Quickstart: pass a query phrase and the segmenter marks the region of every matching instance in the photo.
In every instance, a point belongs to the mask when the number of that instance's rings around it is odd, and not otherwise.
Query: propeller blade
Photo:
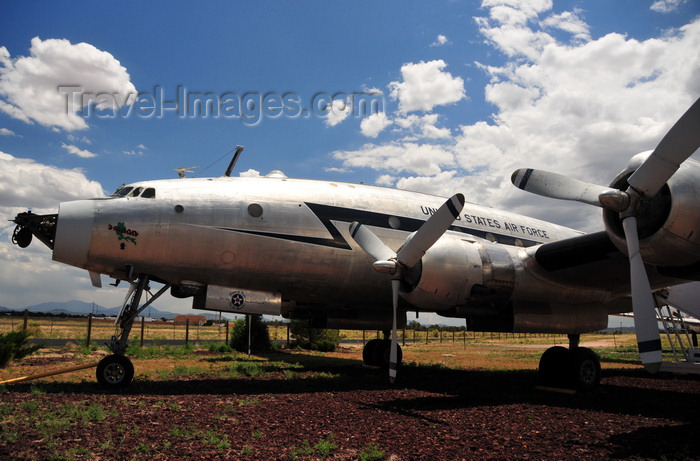
[[[396,253],[383,242],[368,228],[357,222],[353,222],[350,226],[350,233],[352,237],[362,249],[378,261],[386,261],[395,257]]]
[[[392,334],[391,339],[390,352],[389,375],[390,383],[394,383],[397,377],[398,363],[398,352],[397,329],[397,314],[398,300],[400,285],[400,280],[395,278],[396,279],[392,279],[392,291],[393,313]]]
[[[700,97],[681,117],[667,133],[656,148],[643,164],[628,178],[628,184],[648,196],[654,196],[678,169],[680,165],[700,147]]]
[[[648,278],[640,252],[637,230],[637,219],[633,216],[626,218],[622,222],[627,243],[629,256],[632,298],[635,329],[641,361],[648,372],[655,373],[660,369],[662,358],[662,351],[655,306]]]
[[[407,267],[413,267],[421,258],[425,253],[447,230],[459,215],[465,203],[465,197],[461,194],[455,194],[442,205],[418,230],[413,236],[398,252],[397,257],[398,261]]]
[[[576,201],[600,207],[603,206],[599,200],[599,196],[604,193],[610,194],[611,188],[585,182],[566,176],[542,170],[528,169],[523,168],[515,171],[511,176],[511,180],[514,185],[522,190],[546,197],[558,199]]]

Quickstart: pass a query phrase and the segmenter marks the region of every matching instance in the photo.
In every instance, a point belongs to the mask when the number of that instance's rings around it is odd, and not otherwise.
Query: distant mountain
[[[71,301],[59,302],[49,302],[25,307],[26,310],[37,313],[41,313],[62,314],[60,313],[86,315],[92,312],[104,313],[105,308],[101,306],[92,303],[88,303],[76,300],[69,300]],[[22,312],[24,309],[16,309]]]
[[[97,315],[114,316],[119,315],[120,307],[106,308],[100,305],[76,300],[61,302],[50,302],[29,306],[23,309],[7,309],[10,311],[21,312],[26,309],[30,312],[37,313],[64,314],[81,315],[86,315],[93,313]],[[148,307],[144,312],[145,314],[155,318],[173,318],[179,314],[159,310],[153,307]]]
[[[0,307],[0,312],[14,312],[19,314],[26,309],[30,312],[37,313],[47,313],[57,315],[61,314],[76,315],[84,315],[86,316],[92,312],[97,315],[114,316],[119,315],[120,307],[106,308],[100,305],[76,300],[61,302],[48,302],[35,305],[20,309],[12,309]],[[141,313],[143,315],[158,319],[163,318],[172,319],[181,314],[163,311],[150,306]],[[205,315],[208,319],[215,320],[219,318],[218,313],[206,313],[199,311],[192,312],[187,315]],[[228,314],[223,316],[228,319]]]

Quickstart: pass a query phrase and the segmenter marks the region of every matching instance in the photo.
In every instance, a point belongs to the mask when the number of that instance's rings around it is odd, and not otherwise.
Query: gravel
[[[399,385],[389,386],[383,371],[353,363],[291,373],[268,373],[262,378],[245,377],[228,379],[202,376],[153,381],[136,380],[128,389],[109,393],[91,382],[7,385],[0,395],[0,459],[389,459],[393,460],[528,459],[700,459],[700,380],[693,376],[649,375],[642,370],[605,369],[600,389],[590,394],[568,394],[537,389],[535,371],[502,371],[453,370],[436,366],[409,366],[401,369]],[[65,414],[72,415],[68,423],[63,420]]]

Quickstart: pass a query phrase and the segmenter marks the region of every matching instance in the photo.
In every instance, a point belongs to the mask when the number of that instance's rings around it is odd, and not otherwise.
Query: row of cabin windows
[[[154,188],[134,187],[130,186],[126,186],[118,189],[112,196],[115,197],[132,197],[151,198],[155,198],[156,193]]]

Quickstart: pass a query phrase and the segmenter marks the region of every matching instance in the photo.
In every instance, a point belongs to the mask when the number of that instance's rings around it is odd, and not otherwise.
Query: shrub
[[[289,325],[290,333],[296,340],[299,346],[306,349],[318,350],[324,352],[334,351],[340,342],[340,335],[339,330],[312,328],[307,320],[292,320]]]
[[[337,344],[336,342],[328,339],[324,339],[315,342],[311,344],[311,349],[322,352],[332,352],[336,350]]]
[[[0,335],[0,367],[5,367],[12,359],[20,359],[37,351],[42,346],[38,345],[32,345],[27,341],[31,333],[26,330],[20,330],[6,333]]]
[[[248,317],[251,319],[251,350],[257,352],[262,352],[270,349],[271,345],[268,328],[259,315],[252,315]],[[240,352],[248,352],[248,326],[246,320],[239,319],[235,322],[231,340],[231,347]]]

